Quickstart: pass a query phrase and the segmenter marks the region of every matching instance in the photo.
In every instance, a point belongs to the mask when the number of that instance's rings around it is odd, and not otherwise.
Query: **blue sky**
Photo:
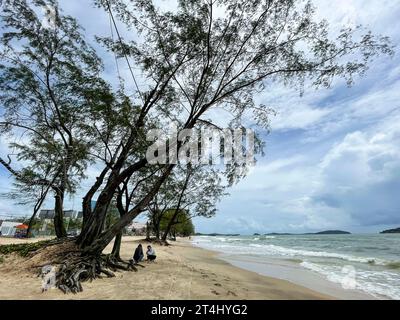
[[[343,82],[336,82],[332,89],[316,91],[307,87],[303,98],[294,90],[279,86],[270,87],[257,97],[258,101],[273,107],[279,113],[271,121],[272,134],[266,135],[266,154],[251,171],[248,177],[230,190],[231,196],[224,199],[218,206],[219,211],[216,217],[211,219],[196,219],[197,230],[201,232],[245,233],[284,232],[305,232],[329,229],[343,229],[355,232],[375,232],[385,228],[400,227],[400,57],[397,53],[392,59],[384,57],[375,60],[364,77],[356,80],[356,85],[349,89]],[[374,32],[390,36],[395,45],[400,44],[400,1],[316,0],[317,16],[328,19],[334,32],[342,26],[362,24]],[[61,6],[65,12],[77,17],[86,30],[88,37],[93,40],[93,34],[110,35],[108,18],[101,10],[93,8],[90,1],[60,0]],[[9,200],[0,199],[0,215],[12,213],[23,214],[30,209],[13,205]],[[106,65],[106,78],[115,82],[115,61],[104,50],[100,49]],[[0,192],[4,192],[10,185],[10,180],[4,170],[0,169]],[[79,209],[81,196],[68,200],[67,206]],[[6,152],[4,143],[0,143],[0,154]],[[94,177],[97,169],[91,168],[90,176]],[[88,186],[92,180],[87,180],[83,185]],[[51,207],[51,201],[46,205]]]

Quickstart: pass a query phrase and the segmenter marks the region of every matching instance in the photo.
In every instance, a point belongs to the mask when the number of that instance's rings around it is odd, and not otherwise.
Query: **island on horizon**
[[[347,234],[351,234],[350,232],[339,230],[328,230],[319,232],[311,233],[269,233],[263,234],[266,236],[287,235],[336,235]],[[233,234],[213,233],[196,233],[195,236],[241,236],[241,234]],[[258,233],[255,233],[251,236],[259,236],[262,234]]]
[[[311,233],[298,233],[300,234],[292,233],[270,233],[264,234],[268,236],[285,235],[338,235],[347,234],[351,234],[350,232],[339,230],[328,230],[319,232]]]
[[[394,228],[396,229],[391,229],[385,230],[379,233],[382,234],[389,234],[400,233],[400,228]]]

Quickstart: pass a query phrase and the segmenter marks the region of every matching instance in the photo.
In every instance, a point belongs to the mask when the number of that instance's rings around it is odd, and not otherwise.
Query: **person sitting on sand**
[[[149,245],[147,248],[147,253],[146,251],[147,256],[147,260],[150,261],[150,262],[155,260],[156,258],[156,254],[154,249]]]
[[[137,248],[135,250],[133,258],[134,263],[136,264],[143,260],[144,258],[143,249],[141,244],[139,244]]]

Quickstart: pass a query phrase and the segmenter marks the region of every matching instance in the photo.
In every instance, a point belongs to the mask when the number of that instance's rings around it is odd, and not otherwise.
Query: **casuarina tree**
[[[74,45],[77,36],[70,39],[60,52],[66,56],[58,61],[53,58],[53,45],[42,50],[41,34],[25,29],[29,40],[25,47],[28,55],[39,48],[45,62],[37,64],[40,68],[57,65],[67,68],[65,73],[54,73],[48,86],[40,81],[26,88],[22,97],[27,110],[33,110],[30,102],[38,85],[54,93],[58,85],[56,76],[61,76],[60,87],[64,89],[57,100],[51,94],[44,100],[57,110],[61,106],[66,107],[66,115],[59,117],[56,131],[65,152],[70,149],[70,127],[80,126],[85,128],[83,139],[76,140],[72,132],[72,146],[79,145],[78,141],[88,141],[86,135],[97,134],[107,142],[95,148],[108,154],[97,179],[87,192],[83,202],[84,221],[82,231],[76,242],[76,255],[64,262],[59,272],[58,286],[66,291],[81,291],[80,281],[95,278],[100,272],[112,276],[107,269],[107,260],[102,254],[103,250],[129,223],[149,206],[163,185],[176,168],[176,163],[157,163],[158,176],[135,199],[129,210],[107,229],[104,228],[108,209],[119,189],[128,181],[132,184],[146,184],[147,180],[142,181],[140,176],[154,165],[143,151],[148,144],[145,138],[150,123],[156,118],[162,126],[174,120],[178,125],[178,130],[216,127],[214,109],[226,109],[232,116],[226,124],[228,129],[243,128],[245,117],[250,117],[255,127],[267,126],[271,110],[267,106],[255,104],[255,95],[279,82],[303,90],[304,84],[317,88],[330,87],[334,79],[344,78],[350,86],[357,75],[364,74],[370,61],[380,54],[392,54],[392,49],[387,38],[373,35],[361,27],[343,29],[336,35],[330,34],[327,22],[315,20],[314,8],[310,1],[296,0],[179,0],[173,10],[162,10],[152,1],[96,0],[96,4],[107,12],[113,25],[114,37],[97,39],[118,58],[122,58],[131,73],[133,92],[123,91],[115,103],[109,100],[106,89],[90,90],[89,96],[80,94],[91,81],[82,83],[70,77],[72,71],[76,73],[76,78],[97,76],[100,63],[88,46]],[[28,15],[20,15],[18,10],[26,1],[7,1],[16,12],[18,22],[10,20],[11,29],[26,24],[33,30],[31,10],[26,8]],[[226,166],[224,173],[229,183],[246,176],[247,163],[233,163]],[[129,110],[121,125],[115,125],[119,129],[109,131],[111,137],[101,131],[111,127],[107,119],[115,117],[117,111]],[[122,22],[135,37],[136,41],[128,41],[117,27]],[[22,76],[35,79],[36,67],[28,63],[27,70],[22,69]],[[76,30],[77,26],[73,18],[58,18],[65,22],[65,30]],[[71,165],[66,160],[67,165],[61,166],[60,181],[66,181],[66,171]],[[181,141],[177,143],[177,152],[184,150],[186,143]],[[86,118],[73,113],[78,105],[83,115],[89,113]],[[13,106],[13,91],[4,91]],[[93,210],[88,204],[97,196],[97,202]],[[75,120],[68,127],[65,122],[70,116]],[[20,35],[13,32],[7,37],[19,39]],[[100,107],[95,108],[91,103],[95,97]],[[97,77],[95,84],[104,85]],[[87,150],[85,144],[78,150]],[[66,83],[64,76],[73,81]],[[37,4],[50,1],[33,1]],[[5,41],[10,47],[14,42]],[[93,123],[86,119],[97,119]]]

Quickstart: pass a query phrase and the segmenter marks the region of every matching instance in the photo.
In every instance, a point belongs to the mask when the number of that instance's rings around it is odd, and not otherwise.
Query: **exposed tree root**
[[[25,262],[20,267],[30,271],[35,270],[40,277],[43,267],[48,266],[55,267],[56,275],[56,287],[65,293],[78,293],[83,291],[82,282],[91,281],[97,278],[109,277],[107,278],[115,277],[115,272],[120,271],[138,271],[137,267],[145,267],[142,265],[134,264],[132,260],[128,261],[123,260],[110,254],[104,254],[95,256],[85,254],[80,250],[72,239],[57,239],[53,240],[28,244],[12,245],[0,247],[1,254],[10,254],[15,253],[25,258]]]
[[[119,270],[124,271],[137,271],[137,268],[132,263],[123,261],[120,259],[116,259],[110,255],[92,256],[84,256],[77,254],[79,255],[68,255],[63,259],[64,261],[59,266],[56,279],[56,286],[65,293],[77,293],[83,291],[82,285],[81,283],[85,281],[91,281],[97,278],[102,278],[104,274],[108,278],[115,277],[114,271],[115,272]]]
[[[30,271],[35,270],[40,277],[42,274],[42,268],[46,266],[50,266],[54,267],[56,273],[55,286],[65,293],[77,293],[83,291],[82,282],[91,281],[97,278],[108,277],[114,277],[116,271],[138,271],[132,261],[125,261],[112,255],[108,255],[104,254],[95,256],[85,254],[80,250],[72,239],[59,239],[29,244],[13,245],[0,247],[3,254],[11,254],[15,253],[25,258],[25,262],[20,267]]]

